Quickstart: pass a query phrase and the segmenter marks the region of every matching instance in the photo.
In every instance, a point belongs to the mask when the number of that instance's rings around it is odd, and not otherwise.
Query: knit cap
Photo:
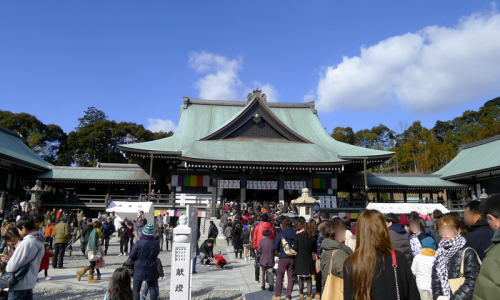
[[[422,242],[422,247],[425,248],[429,248],[435,250],[437,250],[437,246],[433,238],[429,237],[425,237],[421,242]]]
[[[154,236],[155,232],[153,224],[149,223],[144,227],[143,231],[142,229],[142,234],[145,235],[150,236]]]
[[[399,222],[399,224],[404,225],[409,225],[409,222],[406,214],[402,214],[400,217]]]

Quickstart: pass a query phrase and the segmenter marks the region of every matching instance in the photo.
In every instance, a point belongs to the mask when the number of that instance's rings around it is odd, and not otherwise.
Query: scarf
[[[98,234],[98,238],[101,238],[102,234],[101,230],[98,228],[96,228],[97,234]]]
[[[449,297],[451,292],[449,282],[449,276],[448,272],[450,259],[461,249],[466,245],[466,239],[462,235],[458,235],[458,236],[451,240],[447,241],[443,239],[439,244],[438,249],[435,254],[436,258],[435,262],[437,274],[441,283],[443,295]]]
[[[141,240],[155,240],[155,236],[151,236],[145,235],[143,234],[140,239]]]

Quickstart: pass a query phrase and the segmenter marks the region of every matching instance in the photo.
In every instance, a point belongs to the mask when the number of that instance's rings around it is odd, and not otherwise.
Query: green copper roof
[[[147,182],[149,179],[149,175],[142,169],[137,167],[123,168],[107,168],[85,167],[53,167],[50,171],[44,173],[36,176],[37,179],[45,180],[70,181],[142,181]]]
[[[341,157],[389,157],[394,153],[363,148],[342,143],[335,140],[328,134],[319,119],[312,103],[267,103],[270,110],[279,120],[291,130],[313,143],[304,143],[266,139],[243,139],[201,140],[220,129],[236,118],[248,107],[249,103],[241,101],[220,101],[188,99],[182,107],[178,125],[173,136],[159,140],[135,144],[121,145],[120,148],[125,151],[182,152],[182,157],[197,160],[247,161],[252,162],[267,162],[322,163],[340,164],[348,162]]]
[[[496,136],[488,139],[460,147],[458,155],[453,160],[440,170],[434,174],[439,175],[443,178],[447,179],[466,176],[500,169],[500,136]]]
[[[14,163],[19,164],[25,167],[41,170],[46,170],[52,165],[44,160],[24,144],[24,143],[20,136],[16,133],[6,128],[0,126],[0,158],[8,160]]]
[[[368,187],[415,188],[456,188],[465,189],[469,187],[464,184],[455,183],[442,179],[438,176],[434,175],[423,175],[389,174],[367,174]],[[364,186],[364,174],[346,175],[345,180],[355,186]]]

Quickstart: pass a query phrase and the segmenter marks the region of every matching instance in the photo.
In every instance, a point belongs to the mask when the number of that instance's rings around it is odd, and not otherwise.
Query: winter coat
[[[82,229],[81,234],[80,234],[83,239],[84,242],[88,242],[89,238],[90,235],[93,229],[93,226],[91,222],[89,222],[89,223],[83,226]]]
[[[164,230],[164,228],[159,228],[158,226],[155,230],[155,239],[158,240],[163,240]]]
[[[435,260],[435,250],[428,248],[424,248],[420,253],[415,256],[411,268],[412,272],[415,276],[418,289],[421,290],[432,291],[431,283],[432,279],[428,274],[432,274],[432,270]]]
[[[273,241],[275,238],[273,226],[270,223],[266,222],[261,222],[255,227],[252,239],[253,241],[253,249],[257,249],[259,241],[263,238],[262,232],[266,229],[270,229],[271,230],[271,234],[270,237]]]
[[[479,222],[469,227],[473,231],[466,236],[465,237],[467,241],[467,245],[475,250],[478,254],[481,260],[483,260],[485,256],[485,250],[491,246],[494,232],[486,221],[477,221]]]
[[[396,251],[397,275],[395,276],[392,264],[392,255],[388,254],[383,256],[378,256],[374,274],[380,274],[372,279],[371,298],[373,300],[396,300],[398,299],[396,287],[396,278],[397,276],[397,285],[399,288],[400,300],[421,300],[420,295],[414,278],[409,265],[406,255],[400,251]],[[344,274],[344,300],[354,300],[352,280],[351,276],[348,275],[353,273],[347,271],[344,265],[343,276]]]
[[[323,243],[324,237],[322,233],[322,230],[328,221],[321,221],[317,227],[316,234],[316,253],[318,257],[319,258],[320,258],[323,250],[321,247],[322,243]]]
[[[51,223],[51,224],[46,226],[45,229],[44,236],[47,237],[53,237],[53,233],[55,225],[53,224],[55,223]]]
[[[49,268],[49,259],[54,256],[53,253],[49,252],[50,251],[45,251],[40,264],[39,270],[48,270]]]
[[[134,227],[132,224],[129,228],[128,226],[127,234],[129,238],[134,238],[134,233],[133,235]]]
[[[225,226],[229,223],[228,222],[229,217],[227,213],[225,213],[221,218],[221,224],[222,222],[223,226]]]
[[[232,226],[228,226],[225,228],[224,235],[225,237],[230,238],[231,238],[233,233],[233,229]]]
[[[313,256],[316,251],[316,246],[314,237],[310,237],[306,236],[304,232],[295,235],[294,243],[293,244],[293,248],[297,253],[295,257],[295,275],[314,275],[316,272],[315,264],[313,260]]]
[[[170,227],[166,227],[165,230],[165,237],[167,241],[172,240],[173,238],[172,230],[174,230]]]
[[[76,242],[78,233],[78,231],[77,227],[73,227],[75,226],[71,227],[70,228],[70,241],[71,239],[73,243]]]
[[[241,235],[241,240],[243,245],[249,244],[250,242],[249,243],[250,237],[250,233],[247,229],[246,231],[243,231]]]
[[[389,232],[393,249],[398,250],[405,254],[410,265],[413,259],[412,249],[409,241],[410,237],[408,233],[405,229],[403,225],[399,224],[394,224],[389,227]]]
[[[134,265],[134,271],[133,280],[146,281],[156,280],[158,278],[157,267],[157,261],[158,255],[160,251],[160,246],[158,241],[154,240],[140,239],[133,246],[129,256],[133,260],[135,260]]]
[[[161,258],[157,258],[157,274],[158,278],[162,278],[164,277],[164,273],[162,263],[160,259]]]
[[[482,300],[497,299],[500,294],[500,280],[499,282],[500,274],[500,228],[494,232],[494,235],[492,241],[492,246],[486,250],[486,256],[483,262],[478,278],[477,277],[474,293],[473,300]]]
[[[321,246],[322,250],[320,261],[322,280],[322,285],[324,288],[329,273],[330,263],[332,263],[332,267],[331,274],[339,278],[343,278],[343,266],[345,261],[353,252],[349,247],[337,241],[326,238],[323,242]],[[334,254],[332,258],[332,254],[336,249],[340,250]]]
[[[128,234],[129,228],[127,227],[120,227],[118,230],[118,236],[120,239],[121,240],[127,240],[129,239],[129,235]]]
[[[6,272],[15,272],[35,258],[32,263],[27,274],[11,289],[15,291],[26,290],[30,290],[34,288],[36,283],[42,258],[43,258],[45,250],[43,242],[44,238],[40,232],[36,231],[25,236],[21,242],[18,245],[12,256],[9,260],[5,269]]]
[[[464,271],[465,281],[463,285],[458,289],[450,300],[468,300],[472,299],[475,283],[479,273],[480,265],[475,251],[466,245],[451,258],[448,265],[448,278],[451,279],[459,278],[462,260],[464,260]],[[443,294],[440,281],[436,269],[436,265],[434,265],[432,271],[432,291],[434,299],[436,299]],[[463,255],[465,250],[465,256]]]
[[[109,222],[111,223],[103,223],[102,226],[102,237],[105,239],[109,239],[111,235],[115,232],[116,232],[116,229],[113,223],[114,222]]]
[[[139,241],[142,236],[142,231],[144,228],[144,224],[141,222],[137,221],[134,225],[133,228],[133,233],[134,237]]]
[[[277,235],[275,240],[274,243],[275,251],[278,251],[279,253],[278,257],[281,258],[294,258],[290,256],[289,256],[284,252],[283,245],[281,238],[283,237],[287,243],[291,246],[294,244],[295,234],[296,233],[292,230],[286,229],[282,229],[282,231]]]
[[[208,233],[208,238],[216,239],[219,233],[217,227],[216,228],[215,224],[211,224],[213,225],[210,225]]]
[[[213,252],[213,243],[211,247],[209,246],[208,245],[208,239],[204,241],[200,247],[200,253],[204,253],[205,254],[205,258],[212,258],[214,257]]]
[[[265,238],[262,238],[257,249],[257,253],[259,254],[259,265],[263,267],[273,267],[274,265],[274,241],[272,240],[268,237],[263,237]]]
[[[70,234],[69,225],[63,222],[59,222],[54,228],[53,233],[54,241],[57,245],[57,243],[67,244],[70,238]]]
[[[235,250],[242,250],[243,248],[243,244],[242,237],[243,231],[239,228],[235,227],[235,228],[233,232],[233,246]]]

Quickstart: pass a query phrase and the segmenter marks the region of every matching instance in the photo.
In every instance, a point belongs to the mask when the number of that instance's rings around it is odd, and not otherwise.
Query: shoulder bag
[[[395,279],[396,284],[397,298],[398,300],[402,299],[400,297],[398,281],[397,274],[397,264],[396,255],[394,250],[391,250],[392,260],[392,265],[394,269]]]
[[[333,260],[334,254],[340,250],[338,249],[332,252],[330,261],[329,272],[323,289],[323,293],[321,299],[326,300],[344,300],[344,283],[343,279],[336,276],[332,274],[332,270]]]
[[[463,252],[461,265],[459,278],[449,279],[450,291],[451,289],[452,294],[456,294],[454,293],[463,285],[465,281],[464,270],[464,259],[466,251],[469,249],[473,250],[476,255],[478,260],[481,265],[482,263],[477,253],[474,249],[469,247],[470,248],[466,248]]]
[[[283,247],[284,252],[289,256],[295,256],[297,253],[284,238],[282,235],[281,240]]]
[[[0,288],[3,289],[9,289],[13,287],[23,279],[27,274],[33,262],[41,251],[41,247],[36,254],[30,262],[20,267],[17,271],[13,272],[7,272],[0,276]],[[37,269],[38,271],[38,266]]]

